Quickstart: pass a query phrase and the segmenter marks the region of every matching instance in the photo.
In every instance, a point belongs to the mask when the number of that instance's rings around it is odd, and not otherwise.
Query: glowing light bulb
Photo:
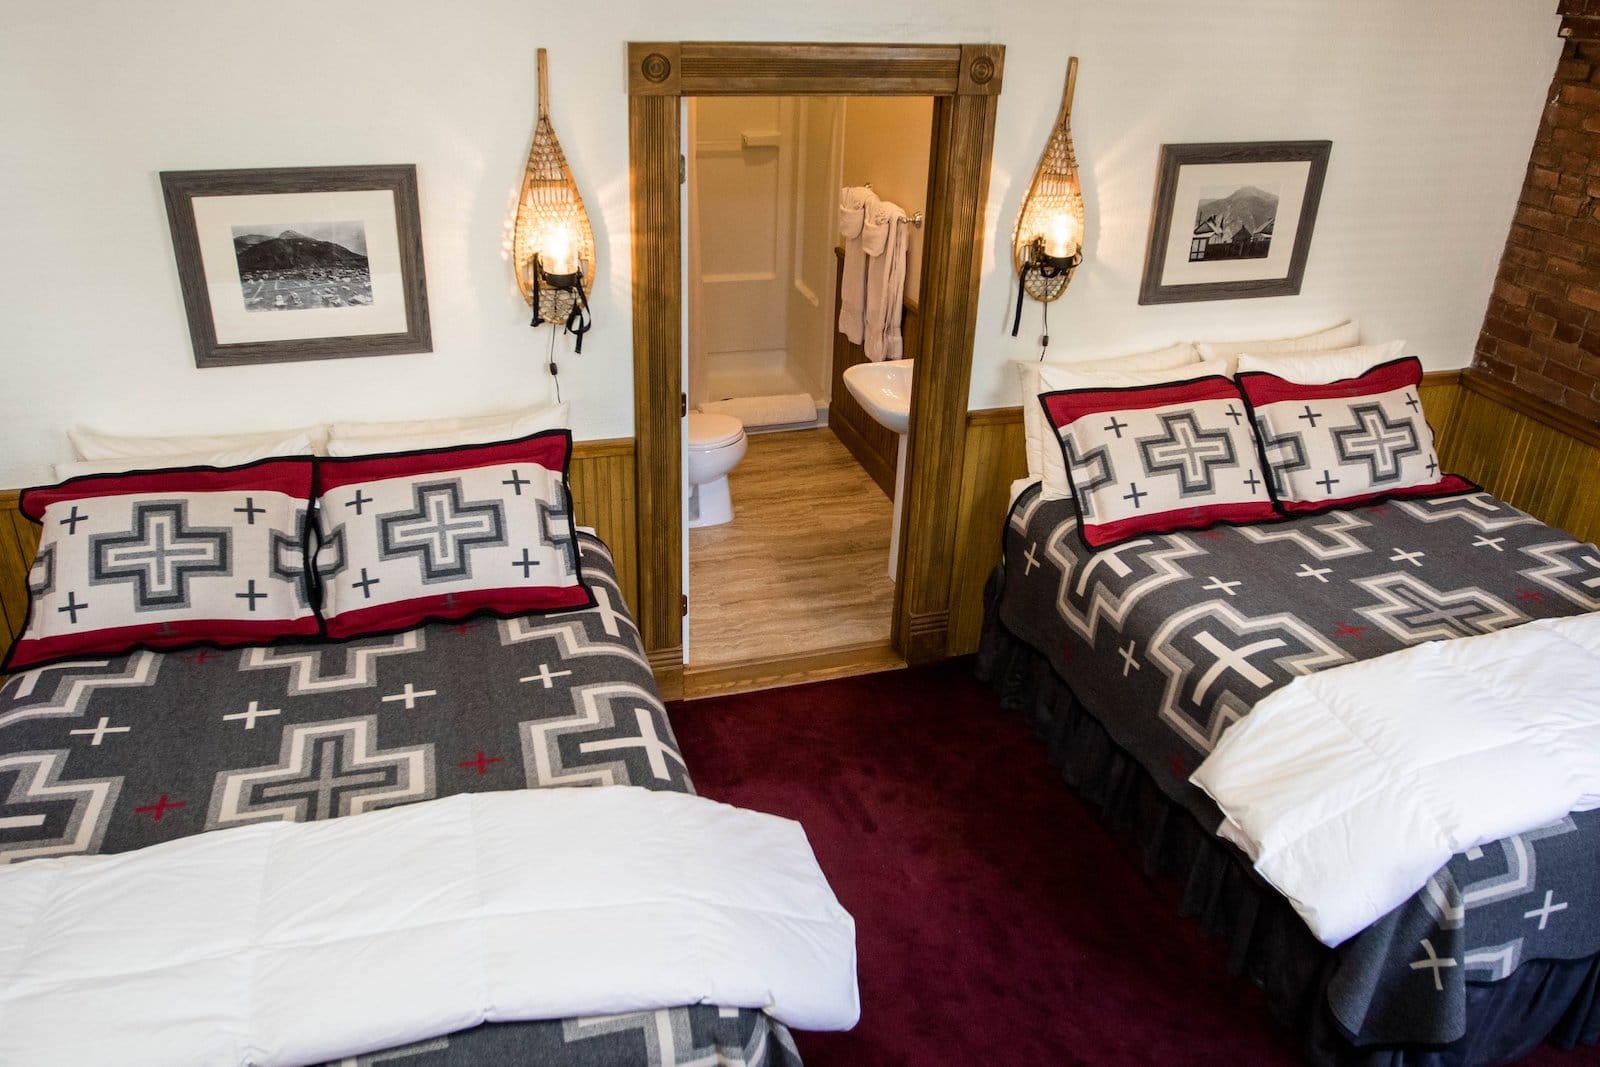
[[[1076,238],[1076,219],[1069,213],[1063,212],[1050,216],[1045,243],[1045,251],[1048,256],[1064,259],[1072,257],[1079,250]]]
[[[541,252],[541,261],[547,274],[561,275],[575,273],[577,269],[574,236],[570,227],[565,225],[558,225],[549,232]]]

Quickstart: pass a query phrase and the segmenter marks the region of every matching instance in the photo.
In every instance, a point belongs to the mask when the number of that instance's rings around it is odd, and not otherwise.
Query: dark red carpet
[[[808,1067],[971,1064],[1295,1063],[1292,1041],[1273,1031],[1257,990],[1227,974],[1220,949],[1176,916],[1176,890],[1143,878],[1129,845],[1106,832],[1048,766],[1042,745],[971,676],[971,660],[671,706],[671,718],[698,789],[708,797],[800,820],[837,895],[856,920],[863,1018],[851,1033],[796,1035]]]
[[[708,797],[800,820],[838,897],[856,919],[863,1017],[851,1033],[795,1035],[808,1067],[974,1064],[1287,1064],[1299,1062],[1294,1039],[1271,1025],[1258,990],[1226,973],[1221,947],[1178,916],[1176,887],[1144,878],[1129,842],[1105,830],[1046,764],[1043,746],[972,677],[971,660],[671,706],[672,721],[698,790]],[[1571,1065],[1588,1057],[1543,1049],[1530,1062]]]

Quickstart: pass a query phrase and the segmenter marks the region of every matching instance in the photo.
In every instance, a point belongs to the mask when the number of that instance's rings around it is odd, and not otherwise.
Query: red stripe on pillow
[[[1142,535],[1156,535],[1180,530],[1201,529],[1221,524],[1242,525],[1273,520],[1278,517],[1270,501],[1265,501],[1206,505],[1161,512],[1158,516],[1140,515],[1099,524],[1081,523],[1082,538],[1092,548],[1099,548]]]
[[[118,496],[169,493],[190,495],[200,493],[256,490],[279,492],[299,499],[311,496],[313,461],[308,457],[268,460],[233,468],[179,468],[128,475],[120,474],[84,475],[54,485],[25,489],[18,506],[31,521],[41,522],[45,510],[54,503]]]
[[[479,467],[519,463],[533,463],[552,471],[565,472],[572,448],[571,432],[563,429],[546,431],[515,440],[478,446],[466,446],[398,453],[387,455],[320,459],[318,466],[318,493],[346,486],[393,478],[423,475]]]
[[[1238,376],[1240,386],[1253,406],[1264,406],[1278,402],[1348,398],[1392,391],[1397,389],[1418,387],[1422,379],[1421,362],[1414,356],[1407,356],[1377,366],[1356,377],[1325,384],[1305,384],[1292,382],[1267,372],[1247,371]]]
[[[1043,394],[1041,399],[1058,430],[1086,415],[1115,411],[1138,410],[1211,400],[1239,399],[1238,388],[1228,379],[1217,375],[1167,384],[1119,388],[1070,390]]]
[[[581,583],[559,587],[515,587],[462,591],[417,598],[343,612],[327,619],[326,632],[329,637],[338,639],[365,634],[375,634],[408,629],[428,620],[453,621],[481,613],[509,616],[535,611],[575,610],[594,606],[595,600],[590,590]]]
[[[7,671],[21,670],[40,664],[78,657],[117,655],[141,648],[163,650],[203,644],[227,648],[249,645],[270,644],[287,637],[316,637],[320,633],[316,618],[308,614],[302,619],[263,621],[191,619],[159,624],[117,627],[19,641],[4,664]]]

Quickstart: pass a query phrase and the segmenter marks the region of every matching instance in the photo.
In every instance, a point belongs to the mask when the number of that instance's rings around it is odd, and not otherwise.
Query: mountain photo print
[[[320,359],[432,352],[415,166],[409,165],[353,166],[162,172],[161,179],[196,366],[215,367]]]
[[[1189,256],[1190,262],[1227,259],[1264,259],[1269,253],[1279,200],[1277,189],[1265,190],[1252,185],[1235,188],[1217,188],[1202,190],[1195,218]]]
[[[370,305],[373,297],[370,264],[366,251],[366,233],[361,221],[319,221],[282,226],[245,225],[232,227],[234,250],[245,308],[252,312]]]
[[[1331,150],[1330,141],[1165,144],[1162,148],[1139,303],[1150,304],[1299,294]]]

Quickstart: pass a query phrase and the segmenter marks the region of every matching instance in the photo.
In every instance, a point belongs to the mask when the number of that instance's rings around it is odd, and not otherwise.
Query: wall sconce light
[[[513,236],[513,263],[520,292],[533,310],[531,326],[547,323],[561,326],[576,337],[575,351],[581,354],[582,340],[592,323],[587,295],[592,289],[596,269],[594,237],[584,206],[549,118],[546,49],[537,49],[538,95],[537,124],[520,191]],[[553,333],[549,371],[556,376]]]
[[[1023,301],[1026,295],[1046,305],[1046,327],[1042,345],[1048,346],[1048,304],[1060,298],[1082,258],[1082,240],[1084,232],[1084,212],[1076,158],[1071,139],[1070,116],[1077,70],[1077,57],[1069,58],[1061,108],[1021,209],[1013,238],[1013,254],[1019,282],[1012,336],[1018,336]]]

